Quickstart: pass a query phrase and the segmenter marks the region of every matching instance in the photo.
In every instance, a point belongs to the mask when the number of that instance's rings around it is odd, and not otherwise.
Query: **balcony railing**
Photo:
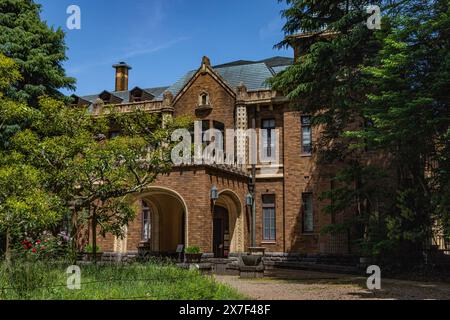
[[[161,112],[164,108],[163,101],[145,101],[141,102],[137,102],[121,104],[111,105],[94,105],[92,111],[93,115],[99,116],[101,115],[108,114],[112,111],[120,113],[129,113],[137,111],[154,112]]]

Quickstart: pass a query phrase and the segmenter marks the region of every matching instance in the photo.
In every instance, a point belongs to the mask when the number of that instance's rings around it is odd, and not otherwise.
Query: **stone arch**
[[[245,251],[244,235],[245,217],[244,210],[241,199],[239,197],[235,192],[229,189],[226,189],[219,192],[219,197],[216,203],[216,205],[223,207],[227,209],[229,217],[230,238],[230,253],[237,253]]]
[[[175,190],[163,187],[156,186],[148,188],[138,196],[137,201],[145,201],[152,207],[152,239],[151,241],[152,249],[157,252],[174,252],[177,245],[182,244],[187,245],[188,233],[188,208],[186,202],[182,196]]]

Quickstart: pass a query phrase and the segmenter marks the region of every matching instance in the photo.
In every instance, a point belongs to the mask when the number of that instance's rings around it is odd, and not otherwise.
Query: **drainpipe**
[[[252,247],[256,247],[256,164],[254,164],[256,163],[252,164],[252,179],[251,183],[252,187],[252,196],[253,200],[252,209]],[[252,121],[252,129],[255,130],[256,128],[256,108],[254,114]]]

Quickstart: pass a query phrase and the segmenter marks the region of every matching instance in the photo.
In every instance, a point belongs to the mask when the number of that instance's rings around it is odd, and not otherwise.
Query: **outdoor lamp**
[[[213,187],[211,189],[211,199],[214,203],[218,200],[219,196],[219,193],[217,188],[214,184]]]
[[[250,207],[251,206],[253,205],[253,198],[252,194],[248,193],[246,196],[246,205]]]

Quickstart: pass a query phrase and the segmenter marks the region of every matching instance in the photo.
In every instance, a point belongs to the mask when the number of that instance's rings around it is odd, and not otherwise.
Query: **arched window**
[[[209,94],[206,92],[204,92],[200,94],[199,99],[199,105],[202,106],[206,106],[210,104],[209,99]]]
[[[142,241],[145,242],[149,242],[151,239],[151,210],[148,204],[144,201],[142,201]]]

